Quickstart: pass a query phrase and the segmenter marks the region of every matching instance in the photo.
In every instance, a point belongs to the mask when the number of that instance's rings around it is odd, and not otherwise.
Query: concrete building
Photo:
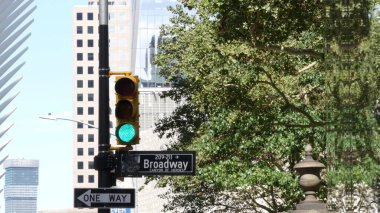
[[[140,78],[139,100],[140,104],[140,144],[135,146],[133,150],[157,150],[162,144],[157,137],[153,135],[154,124],[160,116],[169,115],[178,104],[168,98],[160,99],[160,92],[170,89],[163,78],[159,76],[159,69],[153,64],[154,56],[158,51],[158,46],[163,39],[159,32],[159,27],[163,24],[168,22],[170,16],[166,6],[175,4],[176,0],[110,0],[108,9],[109,15],[110,67],[111,71],[131,71]],[[97,17],[99,8],[97,0],[89,0],[87,5],[79,5],[74,7],[72,16],[73,26],[73,109],[73,120],[83,121],[74,125],[73,152],[73,188],[97,188],[97,172],[94,168],[93,158],[97,153],[98,146],[97,130],[85,124],[98,125],[98,21]],[[136,208],[130,212],[145,212],[149,213],[160,212],[163,205],[157,195],[163,190],[155,189],[152,184],[136,195]],[[113,87],[115,77],[110,77],[110,105],[111,133],[113,133],[115,125],[114,110],[115,97]],[[143,179],[125,178],[124,182],[117,182],[118,187],[138,189],[143,183]],[[111,143],[116,143],[115,138],[111,136]],[[113,210],[119,212],[127,210]]]
[[[74,120],[78,120],[87,123],[97,125],[98,121],[98,35],[98,1],[90,0],[87,5],[80,6],[76,6],[73,11],[73,76]],[[128,0],[117,0],[113,1],[109,1],[109,27],[110,49],[110,66],[113,71],[124,71],[131,70],[134,65],[135,57],[132,52],[133,46],[136,42],[136,36],[133,32],[134,26],[138,17],[137,12],[138,1]],[[73,150],[74,155],[73,164],[74,162],[73,182],[74,188],[89,187],[97,187],[97,173],[94,169],[93,159],[97,152],[97,129],[79,123],[74,127]]]
[[[5,202],[5,213],[26,213],[37,212],[37,199],[38,177],[38,170],[39,164],[38,160],[16,159],[9,159],[4,162],[4,169],[6,170],[5,177],[5,186],[4,190]]]

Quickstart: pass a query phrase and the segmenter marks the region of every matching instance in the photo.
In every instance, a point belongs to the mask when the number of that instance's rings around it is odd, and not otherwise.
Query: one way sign
[[[74,191],[74,207],[79,208],[135,208],[135,189],[124,189],[102,188],[97,188],[93,189],[89,188],[76,188]]]

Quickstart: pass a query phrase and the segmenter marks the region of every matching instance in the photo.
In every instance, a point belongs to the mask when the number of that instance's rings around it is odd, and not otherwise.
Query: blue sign
[[[124,209],[120,208],[114,209],[116,208],[112,209],[111,208],[111,213],[131,213],[131,209],[127,209],[126,207],[126,209],[122,208]]]

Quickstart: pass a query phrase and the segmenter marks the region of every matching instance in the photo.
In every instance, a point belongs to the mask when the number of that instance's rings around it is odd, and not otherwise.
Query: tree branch
[[[274,191],[273,186],[270,186],[270,191],[272,200],[273,206],[274,209],[272,209],[276,212],[278,211],[278,207],[277,202],[276,200]]]
[[[268,74],[266,74],[269,80],[269,82],[265,81],[257,81],[258,83],[262,83],[270,85],[273,89],[277,91],[280,96],[282,97],[285,102],[285,106],[288,107],[294,111],[299,113],[303,115],[309,120],[311,124],[315,124],[317,123],[311,115],[305,111],[291,103],[288,98],[283,91],[280,90],[273,81],[271,75],[267,73]]]
[[[290,102],[284,93],[272,82],[260,81],[256,81],[259,83],[267,84],[271,86],[274,90],[275,89],[285,102],[286,107],[288,107],[299,113],[303,115],[312,123],[316,123],[312,116],[303,110],[297,107],[291,103]]]
[[[268,212],[272,212],[274,211],[270,208],[257,202],[256,200],[252,200],[255,204],[257,206],[264,210],[266,210]]]
[[[324,126],[332,123],[330,122],[312,122],[314,123],[306,124],[296,124],[280,123],[275,123],[272,125],[278,125],[285,126],[291,128],[306,128],[319,127]]]
[[[283,52],[292,55],[308,55],[315,58],[322,59],[323,57],[323,53],[318,52],[313,49],[299,49],[281,46],[266,44],[262,44],[255,42],[254,42],[249,45],[251,46],[258,49],[272,51]]]
[[[257,202],[257,199],[252,199],[253,202],[259,207],[269,212],[274,212],[273,209],[273,208],[270,202],[267,201],[269,200],[265,200],[269,197],[265,197],[266,193],[268,193],[268,189],[263,186],[258,185],[257,187],[260,188],[261,188],[261,190],[265,192],[261,193],[264,195],[260,197],[268,206],[261,204]]]
[[[300,73],[304,71],[306,71],[306,70],[311,68],[317,64],[316,60],[315,62],[313,62],[310,64],[304,67],[298,71]]]

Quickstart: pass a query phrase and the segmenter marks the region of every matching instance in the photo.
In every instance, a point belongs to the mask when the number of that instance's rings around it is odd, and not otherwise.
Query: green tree
[[[157,125],[156,131],[172,140],[168,149],[177,150],[197,150],[197,175],[192,177],[160,178],[160,184],[170,186],[170,190],[164,196],[169,200],[164,209],[188,212],[204,212],[208,210],[219,210],[227,212],[279,212],[291,209],[303,197],[293,167],[302,157],[305,144],[311,144],[316,158],[325,163],[326,137],[324,126],[330,123],[324,108],[329,101],[326,97],[324,67],[325,6],[322,1],[308,0],[300,1],[286,0],[182,0],[178,6],[170,9],[174,16],[171,20],[171,24],[162,28],[162,33],[165,39],[155,63],[161,67],[161,73],[173,86],[172,90],[164,94],[183,104],[170,116],[161,120]],[[326,191],[324,186],[319,196],[325,200]]]

